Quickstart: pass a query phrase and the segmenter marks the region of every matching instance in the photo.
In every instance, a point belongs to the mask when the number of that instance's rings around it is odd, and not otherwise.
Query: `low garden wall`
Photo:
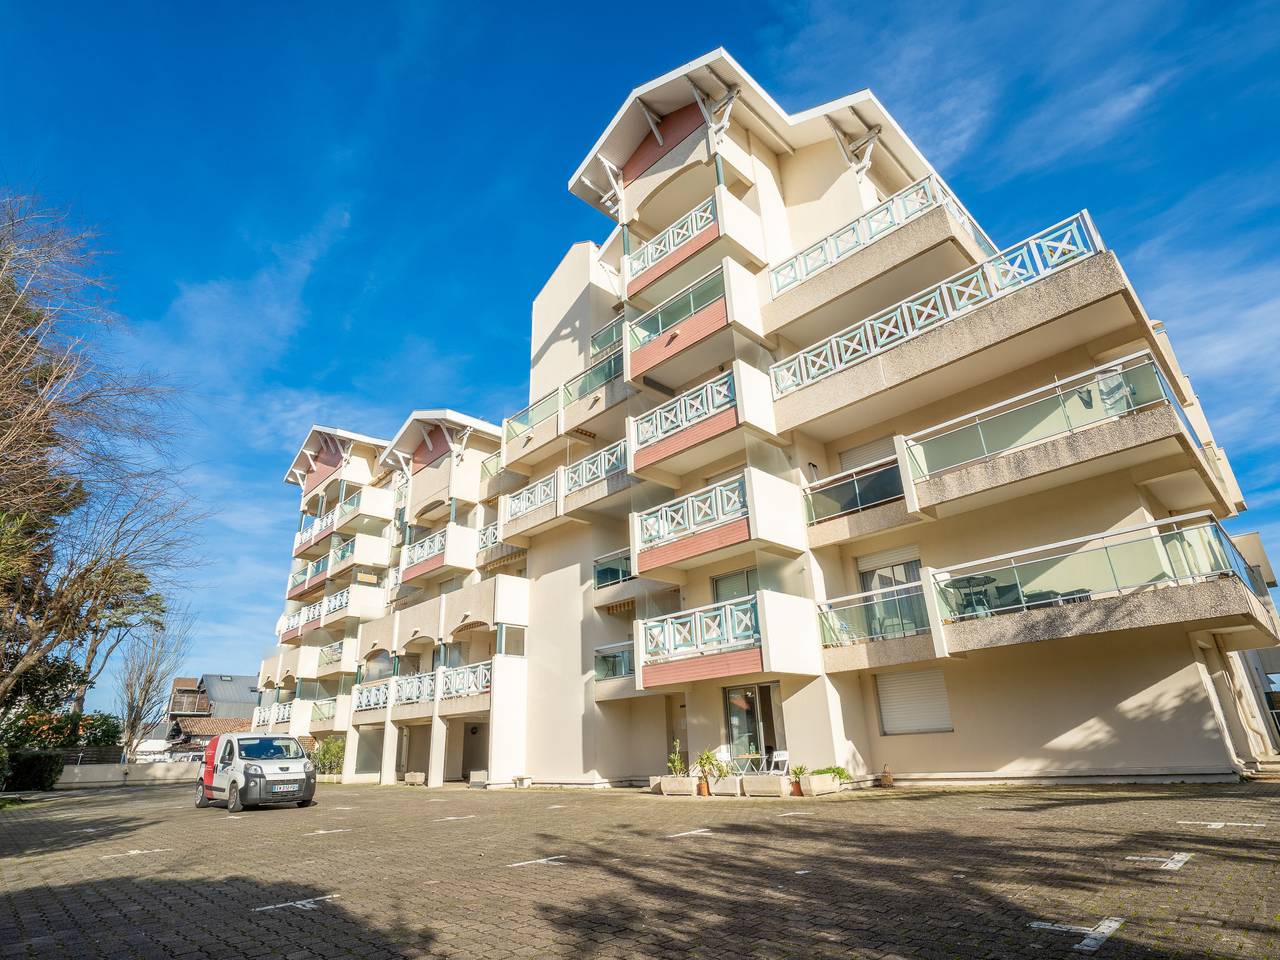
[[[174,763],[93,763],[65,766],[54,789],[67,789],[132,785],[148,785],[172,783],[194,783],[201,768],[201,762],[178,762]]]

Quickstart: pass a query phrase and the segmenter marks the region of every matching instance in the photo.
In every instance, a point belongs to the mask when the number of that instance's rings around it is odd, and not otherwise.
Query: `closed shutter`
[[[913,544],[868,554],[860,555],[855,558],[857,568],[860,572],[873,570],[905,564],[911,561],[917,561],[921,558],[918,545]]]
[[[947,732],[953,730],[943,672],[939,667],[923,670],[875,675],[880,712],[882,733],[886,735],[934,732]]]
[[[839,472],[843,473],[874,462],[895,456],[896,452],[893,435],[885,437],[844,451],[839,454]]]

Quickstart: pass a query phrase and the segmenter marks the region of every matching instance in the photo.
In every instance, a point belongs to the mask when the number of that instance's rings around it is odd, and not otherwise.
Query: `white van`
[[[264,733],[229,733],[214,737],[206,747],[201,770],[196,786],[195,806],[202,808],[217,800],[225,800],[229,812],[237,812],[245,807],[262,804],[293,803],[303,808],[312,802],[316,785],[315,767],[294,737]]]

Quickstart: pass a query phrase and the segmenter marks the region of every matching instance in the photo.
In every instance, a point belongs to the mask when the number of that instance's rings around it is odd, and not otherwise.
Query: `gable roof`
[[[309,454],[315,455],[327,445],[348,446],[357,443],[371,446],[379,450],[386,446],[387,440],[340,429],[321,425],[313,425],[292,461],[284,477],[284,482],[299,485],[297,474],[300,470],[304,475],[310,464]]]
[[[379,457],[379,462],[386,462],[394,451],[408,456],[418,447],[423,438],[412,430],[416,424],[436,424],[458,430],[471,430],[482,434],[496,442],[501,441],[501,429],[498,425],[445,408],[413,410],[402,424],[391,441],[386,443]]]

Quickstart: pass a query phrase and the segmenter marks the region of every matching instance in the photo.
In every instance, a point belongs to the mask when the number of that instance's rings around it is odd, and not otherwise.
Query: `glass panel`
[[[717,272],[694,285],[691,289],[640,318],[632,324],[632,334],[633,346],[639,346],[724,296],[723,273]]]
[[[631,578],[630,553],[624,553],[613,557],[605,558],[595,561],[594,568],[594,584],[597,589]]]
[[[734,762],[758,762],[762,756],[759,728],[759,714],[756,687],[745,687],[727,688],[725,693],[730,752]]]
[[[507,421],[507,434],[508,440],[528,430],[533,426],[554,415],[558,408],[558,399],[556,391],[536,402],[514,416]]]
[[[806,496],[810,522],[814,522],[883,503],[903,496],[901,474],[895,462],[882,468],[843,480],[832,485],[809,491]]]
[[[583,374],[567,383],[564,388],[567,401],[580,399],[618,376],[622,373],[622,353],[618,352],[611,355],[589,369]]]
[[[592,356],[596,355],[620,341],[622,330],[622,322],[620,317],[592,335],[590,343]]]
[[[753,594],[758,591],[757,580],[757,572],[754,568],[749,569],[713,578],[712,582],[714,601],[718,603],[739,599]]]
[[[1070,426],[1060,398],[1056,394],[992,417],[980,424],[983,448],[989,453],[1008,449],[1067,432]],[[971,455],[970,459],[983,455],[979,452]]]
[[[595,655],[595,675],[597,679],[606,679],[634,675],[633,648],[628,647],[609,651],[598,651]]]
[[[893,591],[847,606],[826,610],[821,618],[825,645],[842,645],[865,640],[911,636],[929,629],[922,588],[916,587],[901,591]]]

